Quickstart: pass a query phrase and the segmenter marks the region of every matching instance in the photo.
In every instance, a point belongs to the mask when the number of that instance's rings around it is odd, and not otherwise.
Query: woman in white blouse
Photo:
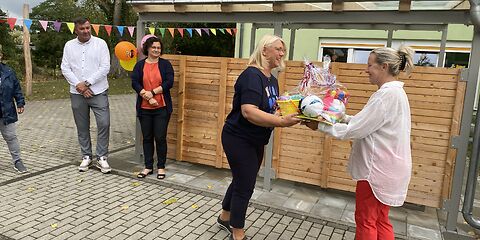
[[[332,126],[321,123],[313,122],[305,123],[309,128],[325,132],[339,139],[353,139],[353,144],[350,156],[348,169],[353,179],[357,181],[356,192],[356,206],[355,215],[357,240],[394,240],[393,228],[388,217],[389,208],[403,205],[407,192],[411,174],[411,153],[410,144],[411,122],[410,109],[408,99],[403,87],[404,83],[397,80],[400,71],[410,72],[413,68],[413,59],[414,51],[410,48],[402,46],[399,50],[388,48],[380,48],[373,50],[370,54],[366,71],[368,73],[370,82],[378,86],[378,90],[372,95],[362,110],[354,116],[346,116],[344,123],[337,123]]]

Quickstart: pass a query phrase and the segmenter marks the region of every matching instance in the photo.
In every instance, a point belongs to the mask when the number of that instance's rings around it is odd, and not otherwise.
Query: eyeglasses
[[[158,47],[152,46],[151,49],[157,49],[161,50],[161,47]]]

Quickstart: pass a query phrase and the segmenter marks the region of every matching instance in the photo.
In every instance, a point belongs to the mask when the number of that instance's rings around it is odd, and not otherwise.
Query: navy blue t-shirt
[[[252,123],[243,117],[241,110],[241,104],[251,104],[256,106],[261,110],[268,113],[275,113],[276,109],[276,102],[278,95],[278,80],[273,76],[267,78],[257,67],[249,67],[241,73],[236,82],[234,87],[235,91],[233,99],[233,103],[232,110],[227,117],[224,130],[239,137],[247,139],[251,141],[255,144],[267,145],[271,132],[273,128],[259,126]]]

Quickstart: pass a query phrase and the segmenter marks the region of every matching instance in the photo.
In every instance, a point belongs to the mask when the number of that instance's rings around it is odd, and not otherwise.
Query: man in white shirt
[[[93,155],[92,150],[90,132],[90,110],[91,108],[96,118],[97,132],[97,144],[96,148],[97,162],[97,167],[104,173],[109,173],[111,169],[107,161],[109,140],[110,114],[108,98],[108,84],[107,75],[110,69],[110,55],[108,47],[105,41],[91,35],[91,25],[88,19],[84,18],[78,18],[74,20],[76,37],[65,44],[61,66],[62,73],[70,85],[71,102],[74,118],[77,128],[78,138],[81,149],[82,156],[82,161],[79,167],[79,171],[83,172],[87,170],[91,164]]]

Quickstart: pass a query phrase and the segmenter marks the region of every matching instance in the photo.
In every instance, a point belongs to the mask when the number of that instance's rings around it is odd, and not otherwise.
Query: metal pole
[[[391,29],[388,30],[387,46],[388,47],[392,47],[393,35],[393,30]]]
[[[136,118],[136,122],[135,143],[135,159],[139,160],[138,161],[138,162],[143,163],[143,143],[142,138],[143,138],[141,130],[140,123],[138,118]],[[136,39],[137,47],[140,47],[141,41],[141,40],[145,34],[145,23],[142,19],[142,15],[140,15],[138,20],[137,23],[137,32]],[[143,55],[139,52],[137,59],[137,61],[141,59]]]
[[[446,25],[442,31],[442,35],[440,49],[438,61],[438,63],[437,67],[444,67],[445,57],[445,53],[447,37],[448,25]]]
[[[444,234],[445,239],[458,239],[457,227],[457,222],[465,169],[467,153],[468,142],[471,125],[476,88],[478,80],[480,64],[480,35],[478,27],[475,28],[470,56],[470,61],[468,71],[461,78],[466,78],[467,82],[466,94],[464,100],[460,135],[451,139],[451,147],[457,148],[457,153],[452,184],[451,198],[444,203],[444,208],[447,212],[446,226],[446,231]],[[474,154],[478,155],[478,146],[474,146]],[[479,137],[478,132],[478,128],[476,125],[476,138]],[[478,144],[478,138],[475,142]],[[476,158],[478,156],[471,155]]]
[[[239,52],[238,56],[239,58],[243,58],[244,41],[244,23],[240,23],[239,25],[240,27],[239,32],[239,36],[237,36],[237,38],[239,42]]]
[[[250,46],[250,50],[249,54],[251,55],[253,52],[255,47],[256,39],[256,35],[257,27],[255,23],[252,23],[251,30]]]
[[[292,30],[291,28],[290,42],[289,49],[288,60],[293,60],[294,51],[295,41],[296,30],[294,27]]]
[[[273,153],[273,137],[274,133],[272,130],[272,133],[270,137],[269,142],[266,147],[264,157],[265,161],[264,170],[263,178],[264,176],[264,190],[269,191],[271,190],[271,179],[275,178],[275,173],[272,167]],[[281,37],[282,35],[283,30],[282,25],[281,23],[275,23],[274,26],[274,34]],[[272,72],[273,75],[278,78],[278,71],[273,71],[275,72]]]

